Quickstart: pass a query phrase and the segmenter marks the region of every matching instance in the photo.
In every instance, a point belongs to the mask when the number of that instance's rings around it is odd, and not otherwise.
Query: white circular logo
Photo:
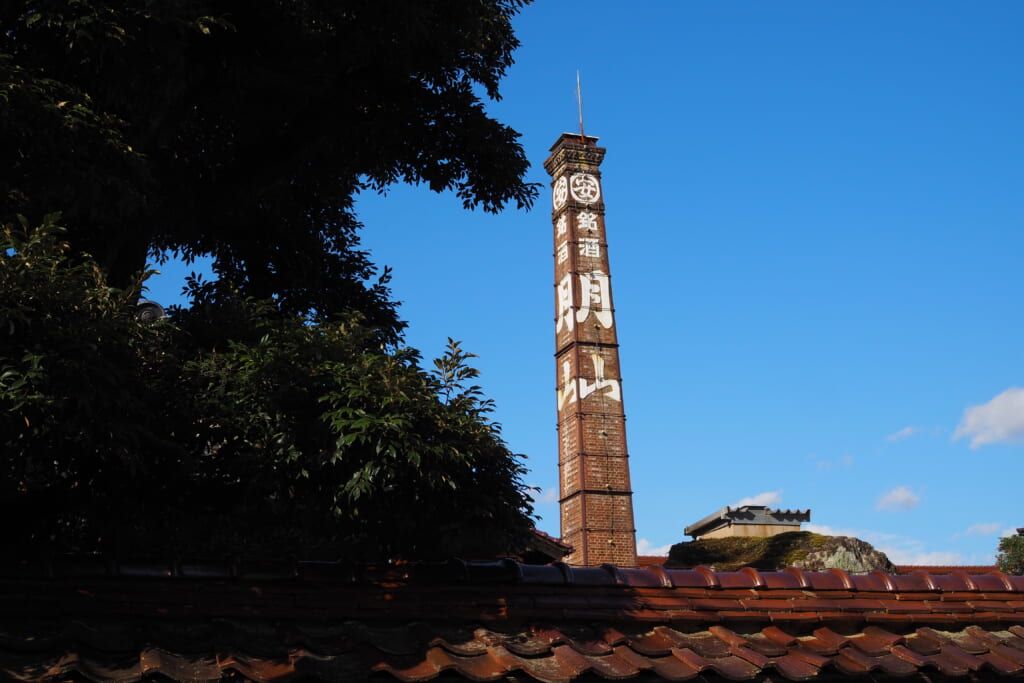
[[[563,176],[556,181],[553,190],[553,206],[556,210],[562,207],[566,203],[567,197],[567,179]]]
[[[573,198],[580,202],[588,204],[596,202],[600,197],[600,188],[597,178],[589,174],[576,174],[571,177],[571,181],[570,185]]]

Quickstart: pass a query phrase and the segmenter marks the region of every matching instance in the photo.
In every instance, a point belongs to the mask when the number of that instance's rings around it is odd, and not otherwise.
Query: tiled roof
[[[667,562],[668,558],[666,555],[638,555],[637,560],[639,567],[647,567],[653,565],[663,565]]]
[[[553,543],[556,544],[568,552],[572,552],[572,546],[565,543],[559,538],[538,529],[534,528],[532,532],[536,535],[549,540]]]
[[[561,561],[572,552],[573,548],[558,538],[537,529],[533,529],[533,533],[527,543],[525,552],[519,559],[529,557],[528,553],[538,554],[535,559],[527,559],[528,562],[548,563],[554,561]]]
[[[176,680],[215,680],[226,677],[265,681],[296,680],[347,681],[370,676],[407,681],[444,680],[639,680],[830,681],[850,677],[864,681],[901,677],[972,680],[1024,678],[1024,578],[999,574],[850,575],[838,570],[812,574],[798,570],[715,573],[705,569],[635,569],[524,565],[507,562],[363,568],[321,563],[120,565],[92,562],[0,569],[0,678],[25,681],[132,680],[163,676]]]
[[[895,569],[897,574],[907,574],[915,572],[924,572],[932,574],[948,574],[953,573],[984,574],[999,570],[996,565],[947,565],[943,566],[921,565],[897,565]]]

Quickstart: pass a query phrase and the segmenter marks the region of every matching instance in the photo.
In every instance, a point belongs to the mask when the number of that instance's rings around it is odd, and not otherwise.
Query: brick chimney
[[[637,557],[621,381],[604,216],[605,212],[599,167],[606,152],[594,137],[565,133],[556,142],[543,166],[552,177],[555,265],[555,319],[561,527],[561,539],[575,548],[566,561],[571,564],[589,566],[611,563],[622,566],[637,566]]]

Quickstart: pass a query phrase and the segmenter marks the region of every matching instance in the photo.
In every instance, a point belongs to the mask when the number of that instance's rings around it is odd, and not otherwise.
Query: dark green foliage
[[[996,562],[1000,570],[1010,574],[1014,574],[1019,575],[1024,574],[1024,536],[1018,535],[1002,537],[999,542],[996,558]]]
[[[258,0],[11,0],[0,3],[0,219],[6,225],[0,259],[0,510],[6,526],[0,541],[18,549],[84,552],[343,555],[355,559],[497,554],[515,546],[531,524],[519,460],[506,448],[465,363],[469,356],[454,343],[434,371],[422,370],[415,352],[399,348],[401,328],[386,282],[359,247],[353,196],[403,180],[457,193],[467,207],[528,206],[537,190],[522,180],[528,164],[513,130],[487,116],[478,95],[494,98],[517,43],[509,23],[526,0]],[[154,325],[134,317],[146,257],[168,254],[214,257],[215,282],[190,281],[191,306]]]
[[[470,357],[454,341],[430,373],[420,367],[415,352],[380,345],[380,333],[355,315],[316,323],[300,315],[284,315],[270,302],[245,297],[225,282],[190,282],[192,306],[154,324],[139,323],[133,314],[141,278],[128,290],[110,288],[96,262],[74,256],[52,221],[39,230],[6,227],[0,247],[0,449],[5,455],[0,473],[0,513],[4,521],[3,542],[11,552],[113,552],[117,554],[295,555],[373,560],[402,557],[491,556],[513,550],[530,530],[530,504],[521,480],[522,465],[501,440],[498,426],[486,419],[491,406],[470,383],[477,373],[465,364]]]
[[[528,164],[515,131],[485,115],[478,91],[494,99],[517,43],[509,22],[526,0],[471,2],[424,0],[4,0],[0,12],[0,223],[25,214],[36,224],[44,214],[61,211],[73,251],[92,254],[114,283],[125,288],[150,254],[213,255],[218,273],[235,282],[244,295],[274,299],[281,310],[324,317],[359,310],[367,323],[392,336],[401,328],[383,282],[374,283],[374,268],[358,245],[351,197],[362,189],[379,190],[396,181],[428,184],[434,191],[453,190],[467,206],[495,212],[507,204],[530,205],[537,191],[522,180]]]
[[[110,477],[125,484],[125,477],[138,470],[146,458],[167,448],[155,427],[163,417],[153,408],[161,403],[147,380],[147,359],[144,350],[160,332],[139,325],[132,319],[138,291],[106,288],[103,274],[94,262],[70,262],[68,249],[51,226],[32,234],[6,227],[0,247],[0,449],[3,453],[3,482],[0,492],[4,520],[22,529],[47,516],[54,507],[93,504],[103,508],[115,501],[93,493]],[[70,531],[78,523],[66,517],[48,535]]]

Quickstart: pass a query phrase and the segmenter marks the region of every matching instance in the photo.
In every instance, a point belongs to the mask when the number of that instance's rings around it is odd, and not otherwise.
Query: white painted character
[[[561,236],[565,234],[567,230],[567,217],[564,213],[556,220],[556,235]]]
[[[584,378],[579,378],[579,396],[580,400],[584,399],[592,393],[606,389],[609,389],[606,395],[612,400],[621,402],[621,383],[617,380],[604,378],[604,367],[605,361],[598,353],[591,354],[591,358],[594,365],[595,373],[595,381],[591,384]]]
[[[557,263],[561,264],[565,262],[568,258],[568,246],[566,242],[564,242],[558,247],[557,254]]]
[[[567,181],[565,177],[563,176],[556,181],[553,187],[552,196],[553,208],[556,210],[560,208],[566,203],[568,192]]]
[[[596,316],[599,323],[605,328],[611,328],[613,324],[613,315],[611,307],[610,284],[608,275],[599,270],[588,273],[579,273],[582,296],[581,306],[576,315],[577,322],[584,323],[592,312]]]
[[[557,403],[559,411],[566,405],[574,403],[577,398],[577,383],[576,378],[571,377],[571,368],[569,360],[564,360],[562,366],[562,388],[557,390]]]
[[[564,325],[571,333],[574,328],[575,320],[572,309],[573,303],[572,274],[567,272],[557,286],[557,304],[556,333],[561,332]]]
[[[600,241],[596,238],[581,238],[579,242],[579,252],[580,256],[596,258],[600,256]]]
[[[583,211],[577,215],[577,225],[579,230],[586,230],[589,232],[593,232],[598,229],[597,214],[587,211]]]
[[[600,197],[600,187],[596,176],[584,173],[582,174],[574,174],[570,179],[569,184],[572,196],[575,200],[587,204],[596,202]]]

